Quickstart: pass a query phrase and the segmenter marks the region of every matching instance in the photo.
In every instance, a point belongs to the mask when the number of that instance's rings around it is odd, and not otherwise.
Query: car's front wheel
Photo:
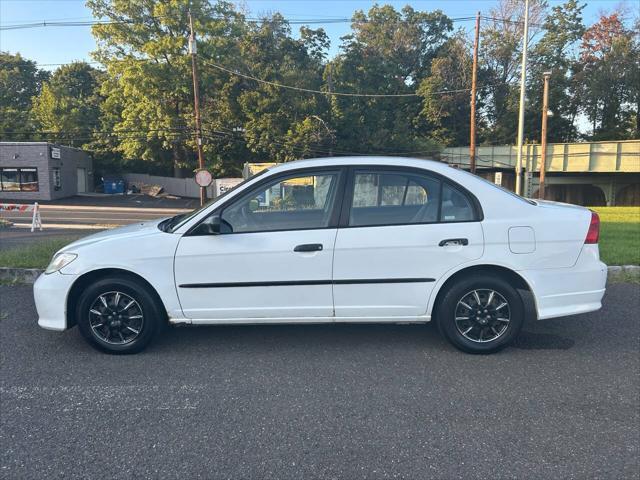
[[[519,333],[524,322],[525,310],[523,301],[517,290],[501,278],[482,274],[471,276],[450,286],[444,294],[437,311],[437,320],[440,331],[456,348],[469,353],[493,353],[510,344]]]
[[[79,297],[76,307],[76,318],[79,329],[84,338],[95,348],[108,353],[121,354],[136,353],[145,348],[158,332],[164,321],[164,316],[153,293],[142,283],[126,277],[113,276],[100,279],[85,289]]]

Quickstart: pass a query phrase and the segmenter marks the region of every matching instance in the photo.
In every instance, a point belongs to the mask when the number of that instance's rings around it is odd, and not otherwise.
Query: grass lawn
[[[609,265],[640,265],[640,207],[590,207],[599,214],[601,222],[600,238],[599,243],[601,260]]]
[[[600,250],[601,259],[608,265],[640,264],[640,207],[593,207],[599,214],[601,219]],[[0,267],[35,268],[45,268],[55,252],[79,237],[61,237],[53,239],[48,239],[18,247],[0,250]]]
[[[9,248],[0,250],[0,267],[29,268],[39,268],[44,269],[49,263],[54,253],[66,245],[79,238],[77,237],[60,237],[52,239],[47,239],[27,244],[23,246]]]

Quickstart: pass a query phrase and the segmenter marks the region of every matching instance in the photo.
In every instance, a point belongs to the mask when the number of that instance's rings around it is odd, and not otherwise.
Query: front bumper
[[[35,303],[38,314],[38,325],[44,329],[56,331],[63,331],[67,329],[67,314],[66,310],[68,295],[71,288],[78,276],[63,274],[59,272],[46,275],[42,273],[36,281],[33,287]]]

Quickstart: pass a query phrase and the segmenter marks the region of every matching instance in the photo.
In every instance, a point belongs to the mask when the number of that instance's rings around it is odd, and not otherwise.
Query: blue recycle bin
[[[103,184],[104,188],[104,193],[109,194],[123,194],[125,190],[125,181],[121,179],[117,180],[104,180]]]

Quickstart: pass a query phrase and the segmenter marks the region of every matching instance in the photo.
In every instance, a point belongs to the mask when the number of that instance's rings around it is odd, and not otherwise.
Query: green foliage
[[[55,252],[56,252],[73,241],[77,240],[80,236],[67,236],[63,237],[45,239],[10,248],[0,250],[0,267],[23,268],[38,268],[42,269],[46,268]]]
[[[470,109],[469,94],[466,90],[471,83],[472,73],[472,60],[468,44],[464,36],[460,33],[454,37],[448,40],[443,47],[440,55],[433,60],[430,75],[421,82],[418,91],[423,98],[423,107],[419,115],[424,121],[432,139],[445,146],[454,146],[463,145],[470,141]],[[445,95],[438,93],[446,90],[463,90],[454,93]]]
[[[549,71],[551,75],[549,85],[549,103],[553,114],[548,119],[548,142],[563,142],[576,141],[578,134],[575,121],[580,109],[580,98],[575,95],[576,81],[571,75],[577,61],[575,48],[584,33],[584,27],[582,19],[582,11],[585,5],[580,5],[577,0],[569,0],[565,3],[553,7],[544,24],[544,34],[532,49],[530,64],[530,74],[527,92],[529,102],[526,118],[526,130],[530,139],[540,140],[541,130],[541,119],[543,80],[543,73]]]
[[[206,57],[229,56],[244,26],[239,15],[230,3],[218,2],[213,5],[204,0],[164,0],[155,2],[91,0],[86,2],[96,17],[119,21],[115,23],[95,25],[92,30],[98,45],[94,57],[106,65],[110,80],[103,84],[102,94],[106,97],[105,113],[109,118],[117,138],[117,148],[125,158],[141,158],[150,162],[161,163],[171,162],[176,170],[195,167],[195,142],[193,134],[189,132],[193,116],[193,107],[190,57],[187,53],[187,40],[189,33],[188,13],[190,9],[196,31],[200,33],[199,53]],[[202,89],[205,104],[207,94],[213,94],[221,83],[203,71],[201,77],[201,85],[207,85],[208,89]]]
[[[99,94],[99,90],[102,73],[83,62],[75,62],[68,65],[61,66],[42,87],[40,94],[33,99],[32,117],[35,121],[39,131],[53,132],[44,136],[49,140],[55,141],[77,147],[90,143],[92,134],[100,124],[99,116],[102,99]]]
[[[39,93],[43,81],[47,79],[48,73],[37,69],[35,62],[25,59],[19,54],[13,55],[7,52],[0,52],[0,139],[7,141],[17,141],[31,139],[34,128],[30,116],[31,98]]]
[[[418,12],[408,6],[399,11],[390,6],[373,6],[366,15],[362,10],[355,13],[352,20],[352,34],[343,38],[342,53],[329,63],[324,77],[334,90],[344,92],[386,94],[405,94],[415,92],[424,76],[428,74],[433,60],[446,42],[448,33],[452,30],[452,21],[440,11],[428,12]],[[421,109],[419,98],[409,97],[378,98],[373,97],[332,97],[330,126],[336,131],[338,145],[342,151],[373,153],[397,152],[417,150],[430,136],[423,122],[414,123]]]
[[[631,32],[624,27],[621,12],[615,12],[610,15],[602,15],[598,22],[585,31],[580,50],[580,63],[576,68],[577,91],[580,96],[584,111],[593,127],[589,140],[603,140],[611,138],[637,138],[638,132],[637,122],[640,105],[640,31]]]
[[[631,264],[636,265],[640,265],[640,208],[636,207],[590,207],[599,214],[601,222],[601,231],[599,243],[601,257],[604,262],[610,265],[627,265]]]
[[[199,83],[205,165],[217,176],[239,175],[245,162],[288,161],[300,158],[350,154],[400,154],[429,157],[441,147],[469,144],[469,95],[472,47],[465,31],[453,31],[453,21],[440,11],[423,11],[380,4],[353,14],[350,34],[342,38],[340,53],[328,60],[329,39],[323,29],[303,27],[296,33],[281,14],[276,13],[251,21],[232,2],[201,0],[87,0],[94,17],[111,21],[93,26],[97,47],[92,56],[105,67],[98,70],[80,62],[60,67],[51,76],[17,54],[0,53],[0,132],[3,140],[48,140],[88,148],[103,171],[136,170],[159,174],[190,175],[196,166],[192,66],[188,48],[190,9],[197,38]],[[621,13],[604,14],[597,24],[585,29],[582,18],[583,3],[573,0],[549,8],[545,0],[530,0],[530,46],[525,133],[528,141],[539,141],[543,72],[551,70],[549,141],[571,141],[582,137],[575,124],[585,115],[593,126],[586,138],[611,140],[640,137],[640,50],[639,25],[629,29]],[[488,19],[482,19],[478,84],[478,138],[480,143],[507,144],[515,141],[518,110],[523,7],[522,0],[498,0]],[[330,95],[334,92],[401,96],[366,96]],[[285,84],[314,92],[279,87]]]

